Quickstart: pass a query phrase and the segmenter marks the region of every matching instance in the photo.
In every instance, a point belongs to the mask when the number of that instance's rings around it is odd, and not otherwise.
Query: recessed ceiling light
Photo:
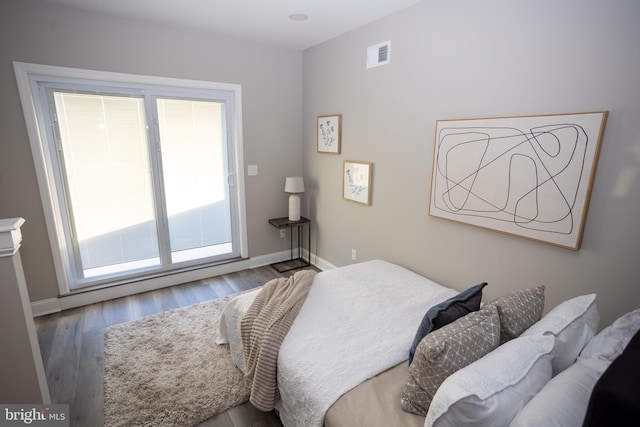
[[[293,14],[289,15],[289,19],[293,21],[304,21],[308,19],[308,16],[304,14],[296,13],[297,14]]]

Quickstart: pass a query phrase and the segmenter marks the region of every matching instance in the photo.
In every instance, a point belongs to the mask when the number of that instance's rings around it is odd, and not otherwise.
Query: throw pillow
[[[508,426],[519,411],[551,378],[551,361],[554,339],[549,336],[527,336],[512,340],[499,347],[477,361],[458,371],[446,379],[435,394],[425,421],[424,427],[459,427],[464,424],[482,427]]]
[[[500,321],[496,307],[489,307],[469,314],[427,335],[418,345],[413,363],[409,366],[409,376],[401,397],[401,407],[404,411],[421,415],[426,415],[433,397],[441,383],[451,374],[477,360],[498,346],[500,337]]]
[[[514,292],[498,298],[488,304],[497,307],[500,318],[501,328],[501,344],[519,336],[542,317],[545,301],[544,294],[545,286],[540,286],[533,289],[527,289]]]
[[[640,393],[638,393],[638,384],[640,384],[640,370],[638,366],[638,360],[640,360],[640,331],[636,333],[619,356],[613,360],[593,387],[582,426],[587,427],[609,426],[624,427],[637,427],[640,419]]]
[[[484,282],[470,288],[447,300],[430,308],[426,313],[421,322],[415,335],[409,354],[409,364],[411,364],[417,347],[422,339],[429,333],[442,327],[471,312],[479,310],[482,297],[482,289],[488,284]]]

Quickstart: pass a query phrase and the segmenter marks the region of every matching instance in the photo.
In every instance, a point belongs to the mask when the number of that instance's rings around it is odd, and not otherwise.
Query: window
[[[58,253],[56,268],[65,285],[60,288],[65,292],[89,286],[117,283],[199,267],[246,256],[246,239],[242,180],[237,171],[242,171],[240,127],[239,86],[66,69],[28,64],[15,64],[23,102],[33,106],[32,129],[37,127],[35,158],[40,180],[47,192],[43,197],[54,247]],[[25,107],[26,122],[30,125],[29,109]]]

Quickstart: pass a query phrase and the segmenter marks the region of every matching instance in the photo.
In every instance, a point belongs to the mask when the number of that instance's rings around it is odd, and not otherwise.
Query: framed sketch
[[[319,116],[317,119],[317,151],[321,153],[326,153],[341,154],[341,115],[335,115]]]
[[[371,205],[371,189],[372,163],[367,162],[347,161],[343,161],[343,198],[347,200],[367,205]]]
[[[436,126],[429,215],[577,250],[580,245],[608,111],[597,112],[554,115],[437,121]]]

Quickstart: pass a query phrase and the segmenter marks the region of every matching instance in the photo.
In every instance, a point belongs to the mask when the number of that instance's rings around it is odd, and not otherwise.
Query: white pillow
[[[609,365],[606,361],[599,361],[598,365],[577,362],[550,380],[516,416],[509,427],[559,427],[582,426],[594,385]]]
[[[447,378],[436,392],[425,420],[425,427],[456,427],[467,426],[482,427],[507,426],[523,406],[550,380],[552,371],[551,362],[554,341],[553,337],[537,335],[517,338],[507,342],[475,362],[461,369]]]
[[[550,311],[540,320],[524,332],[521,336],[538,335],[552,335],[555,339],[555,345],[552,363],[553,371],[552,376],[556,375],[573,364],[584,347],[594,335],[597,330],[600,318],[596,303],[596,293],[573,298],[563,302]]]
[[[626,347],[628,343],[638,330],[640,330],[640,309],[637,309],[622,316],[609,326],[603,330],[588,343],[579,355],[578,360],[585,360],[594,359],[603,360],[611,362],[617,358]]]
[[[577,362],[553,378],[518,414],[512,423],[511,427],[564,426],[581,426],[585,417],[591,394],[596,383],[613,360],[621,354],[631,339],[640,328],[640,308],[622,316],[590,340],[577,358]]]

